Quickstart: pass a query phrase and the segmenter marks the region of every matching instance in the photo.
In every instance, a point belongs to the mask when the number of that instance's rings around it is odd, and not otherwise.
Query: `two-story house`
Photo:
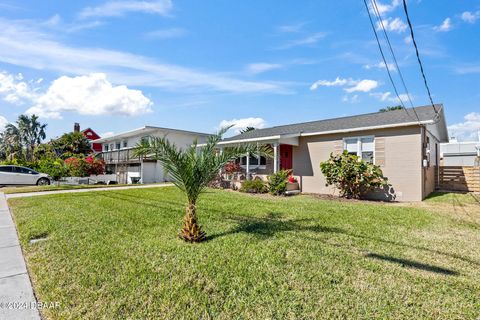
[[[122,184],[141,183],[152,183],[168,181],[168,176],[164,171],[162,165],[156,160],[145,158],[134,157],[133,150],[138,143],[143,139],[148,139],[151,137],[165,137],[179,148],[188,148],[195,139],[200,143],[204,143],[209,135],[204,133],[151,126],[146,126],[141,128],[107,137],[95,140],[93,142],[102,145],[102,150],[97,156],[105,161],[107,174],[117,174],[117,182]]]

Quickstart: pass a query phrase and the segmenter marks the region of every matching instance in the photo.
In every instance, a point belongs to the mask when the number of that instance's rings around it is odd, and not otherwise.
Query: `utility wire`
[[[366,9],[369,17],[370,23],[376,39],[380,53],[385,64],[386,69],[391,83],[394,89],[395,93],[403,108],[405,108],[405,106],[399,94],[394,81],[393,80],[390,70],[388,69],[388,65],[381,45],[378,36],[369,8],[367,2],[367,0],[363,0]]]
[[[371,0],[372,6],[374,10],[374,14],[376,15],[379,25],[383,31],[384,36],[389,48],[392,57],[398,72],[400,78],[407,96],[407,98],[414,113],[417,121],[420,122],[419,117],[415,109],[409,92],[407,87],[402,73],[397,60],[387,32],[384,24],[383,19],[377,5],[376,0]],[[386,63],[385,67],[388,71],[388,66]],[[410,115],[405,108],[407,114]]]
[[[438,117],[438,113],[435,107],[427,81],[424,70],[422,62],[420,58],[419,52],[415,38],[412,23],[411,23],[408,11],[406,0],[403,0],[403,6],[410,31],[410,33],[414,47],[415,47],[416,54],[420,69],[429,98],[433,108]]]

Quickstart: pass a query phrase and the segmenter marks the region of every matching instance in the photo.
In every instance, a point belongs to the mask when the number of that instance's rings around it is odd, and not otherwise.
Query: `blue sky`
[[[213,133],[222,124],[238,124],[230,133],[245,125],[268,126],[371,112],[383,107],[397,104],[376,44],[363,1],[209,1],[162,0],[158,1],[19,1],[0,0],[0,127],[25,112],[39,114],[48,125],[49,136],[53,137],[72,129],[74,122],[80,122],[83,127],[91,127],[100,134],[117,133],[146,125],[154,125]],[[448,124],[452,134],[467,139],[473,139],[480,127],[480,1],[427,1],[409,0],[410,13],[434,101],[445,105]],[[429,102],[419,71],[400,0],[384,1],[378,3],[414,105],[425,105]],[[396,68],[389,64],[397,85],[401,88]]]

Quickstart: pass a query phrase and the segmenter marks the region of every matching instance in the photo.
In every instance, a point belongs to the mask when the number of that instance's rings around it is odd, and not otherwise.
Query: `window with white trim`
[[[251,155],[249,159],[249,167],[252,169],[258,168],[263,169],[266,167],[266,158],[263,156],[259,156],[259,157]],[[247,163],[247,157],[245,156],[240,158],[235,161],[241,165],[241,166],[245,168]]]
[[[374,136],[366,136],[364,137],[353,137],[344,139],[344,150],[347,150],[348,153],[359,156],[362,159],[367,162],[374,163]]]

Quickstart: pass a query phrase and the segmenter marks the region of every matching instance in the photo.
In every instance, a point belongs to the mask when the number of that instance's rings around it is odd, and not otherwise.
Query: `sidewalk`
[[[12,219],[4,194],[0,192],[0,319],[4,320],[33,319],[41,319],[38,311],[35,307],[36,301],[19,242],[15,226]]]
[[[113,187],[92,188],[64,190],[55,190],[51,191],[31,192],[25,193],[7,194],[4,196],[8,199],[13,198],[38,196],[54,194],[70,193],[91,192],[105,191],[114,190],[139,189],[146,188],[155,188],[173,186],[173,184],[169,183],[162,184],[142,185],[129,186]],[[1,193],[1,188],[0,191]]]

